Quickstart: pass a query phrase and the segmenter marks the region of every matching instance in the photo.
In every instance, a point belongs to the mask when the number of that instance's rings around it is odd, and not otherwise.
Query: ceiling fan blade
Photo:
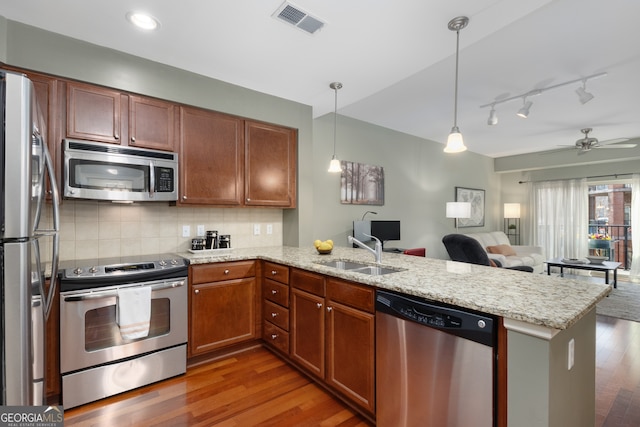
[[[591,147],[593,148],[603,149],[601,148],[607,149],[630,148],[634,148],[638,145],[636,144],[618,144],[614,145],[599,145]]]
[[[600,146],[615,144],[620,142],[624,142],[629,140],[629,138],[615,138],[617,139],[612,139],[603,141],[599,141],[598,144]]]

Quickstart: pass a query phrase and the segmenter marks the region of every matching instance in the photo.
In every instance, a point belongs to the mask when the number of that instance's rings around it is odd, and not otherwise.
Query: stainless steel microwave
[[[64,158],[64,198],[75,198],[131,202],[144,201],[176,201],[178,197],[178,158],[177,153],[100,143],[65,139],[63,144]]]

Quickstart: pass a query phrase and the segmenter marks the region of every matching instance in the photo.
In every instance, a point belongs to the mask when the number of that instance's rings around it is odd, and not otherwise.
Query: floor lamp
[[[460,219],[471,218],[471,203],[467,202],[446,202],[446,218],[455,218],[456,235],[458,232],[458,220]]]
[[[504,230],[505,234],[509,237],[513,237],[514,242],[512,243],[515,245],[520,245],[520,203],[504,203]]]

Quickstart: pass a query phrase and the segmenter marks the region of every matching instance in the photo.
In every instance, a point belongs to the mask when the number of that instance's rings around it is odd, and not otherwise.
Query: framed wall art
[[[384,205],[384,172],[383,167],[348,161],[341,161],[342,172],[341,179],[341,204],[371,205],[376,205],[380,206]]]
[[[485,220],[485,190],[460,187],[455,187],[455,202],[469,202],[471,205],[471,214],[470,218],[462,218],[458,219],[458,228],[469,227],[480,227],[484,226]]]

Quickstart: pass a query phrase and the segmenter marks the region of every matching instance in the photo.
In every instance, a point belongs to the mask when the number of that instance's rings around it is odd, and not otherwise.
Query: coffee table
[[[605,283],[609,285],[609,272],[613,271],[613,280],[612,284],[614,288],[617,288],[617,269],[621,266],[620,262],[605,261],[601,264],[597,264],[586,261],[584,263],[574,262],[576,263],[566,262],[561,258],[556,258],[545,261],[548,275],[551,275],[550,267],[560,267],[560,275],[562,278],[564,268],[568,268],[605,272]]]

